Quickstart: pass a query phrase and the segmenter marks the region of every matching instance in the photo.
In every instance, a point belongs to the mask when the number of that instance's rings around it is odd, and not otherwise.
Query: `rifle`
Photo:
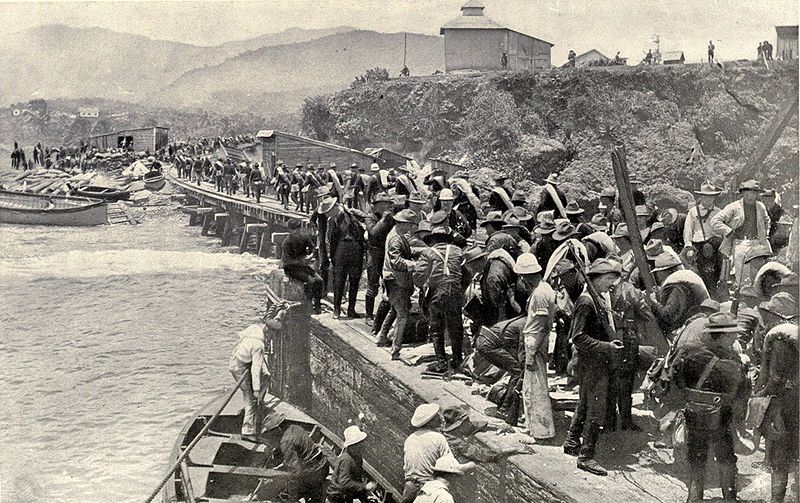
[[[619,203],[623,211],[623,215],[628,228],[628,232],[635,263],[649,295],[657,285],[647,261],[640,232],[637,225],[633,195],[629,180],[626,162],[624,145],[617,143],[612,150],[612,164],[619,195]]]
[[[615,330],[612,328],[608,318],[608,313],[602,301],[602,297],[591,282],[585,269],[585,265],[575,250],[573,243],[568,243],[568,248],[576,264],[576,267],[582,278],[586,286],[587,290],[595,305],[599,319],[610,341],[618,340]]]

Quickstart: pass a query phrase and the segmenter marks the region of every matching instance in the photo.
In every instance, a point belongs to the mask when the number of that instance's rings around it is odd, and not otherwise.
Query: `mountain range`
[[[102,98],[160,105],[175,108],[194,108],[226,112],[255,110],[282,112],[296,108],[305,96],[330,92],[347,85],[369,68],[386,67],[392,75],[397,75],[403,65],[404,34],[358,30],[348,26],[317,30],[297,28],[213,46],[198,46],[98,28],[79,28],[62,25],[46,25],[19,32],[0,34],[0,105],[39,98]],[[407,34],[407,64],[414,74],[429,74],[444,67],[442,38],[434,36]]]

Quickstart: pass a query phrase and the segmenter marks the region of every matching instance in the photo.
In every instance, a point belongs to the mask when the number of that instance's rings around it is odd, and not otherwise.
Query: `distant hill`
[[[96,97],[137,102],[158,94],[158,90],[190,70],[218,64],[243,52],[279,44],[303,42],[351,30],[347,27],[318,30],[291,28],[281,32],[209,47],[198,46],[161,40],[99,28],[78,28],[62,25],[45,25],[20,32],[0,34],[0,106],[36,98],[67,98]]]
[[[255,107],[281,111],[296,107],[304,96],[328,92],[345,87],[369,68],[386,67],[392,76],[397,76],[403,65],[404,33],[391,34],[360,30],[339,33],[318,39],[300,43],[266,47],[244,53],[216,65],[190,70],[165,88],[156,101],[163,105],[201,107],[215,110],[236,111]],[[443,38],[434,36],[408,34],[407,63],[413,74],[429,74],[444,68]]]

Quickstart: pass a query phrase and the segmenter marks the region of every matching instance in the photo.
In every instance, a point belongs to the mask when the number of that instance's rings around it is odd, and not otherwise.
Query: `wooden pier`
[[[271,334],[270,368],[273,376],[269,392],[297,406],[331,430],[339,433],[352,424],[360,424],[370,435],[365,444],[365,459],[398,489],[403,487],[403,442],[412,429],[410,419],[416,406],[426,402],[467,406],[473,419],[487,420],[490,429],[471,436],[454,452],[463,462],[469,453],[529,451],[478,463],[477,470],[461,478],[452,488],[456,501],[496,503],[501,502],[562,501],[573,502],[598,501],[674,502],[686,500],[686,463],[674,462],[672,449],[658,448],[654,445],[660,438],[657,421],[641,406],[641,394],[634,395],[634,416],[645,432],[636,433],[628,431],[604,433],[598,445],[597,460],[609,470],[609,477],[598,477],[576,469],[576,458],[564,454],[561,446],[571,415],[573,394],[550,389],[554,403],[557,437],[551,443],[528,446],[520,442],[528,436],[517,431],[503,431],[503,422],[486,414],[496,406],[475,392],[470,382],[436,379],[423,374],[423,366],[413,366],[421,348],[403,348],[401,361],[392,361],[389,349],[376,347],[376,341],[364,319],[333,319],[329,311],[315,316],[306,302],[291,307],[283,329]],[[285,234],[288,219],[295,218],[307,223],[309,215],[285,209],[270,196],[264,196],[260,205],[245,197],[221,194],[209,183],[198,185],[170,176],[172,183],[185,193],[190,225],[202,225],[204,233],[212,233],[243,250],[268,256]],[[763,460],[763,453],[739,455],[740,501],[769,500],[769,473],[753,465]],[[282,302],[287,280],[279,270],[267,277],[271,303]],[[710,457],[706,482],[706,498],[720,495],[715,466]],[[357,310],[363,313],[363,300],[360,293]]]

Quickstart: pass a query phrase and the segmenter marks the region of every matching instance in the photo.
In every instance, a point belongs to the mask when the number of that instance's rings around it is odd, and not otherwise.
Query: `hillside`
[[[603,186],[612,185],[608,132],[626,144],[629,169],[648,192],[672,191],[665,184],[691,191],[705,178],[729,187],[763,132],[789,95],[797,95],[798,63],[776,64],[771,71],[747,62],[727,64],[724,70],[701,65],[553,70],[543,74],[505,73],[424,77],[361,84],[322,99],[307,101],[301,121],[306,134],[359,149],[377,144],[414,154],[419,159],[442,155],[470,166],[484,183],[491,173],[505,170],[523,186],[541,182],[552,171],[560,171],[565,190],[577,199],[593,199]],[[760,176],[762,183],[782,189],[788,202],[797,203],[798,123],[795,117],[767,158]]]
[[[98,28],[77,28],[61,25],[46,25],[20,32],[0,34],[0,105],[37,98],[70,98],[97,97],[137,102],[152,96],[164,86],[190,70],[218,64],[243,52],[268,46],[302,42],[350,30],[346,27],[321,30],[308,30],[294,28],[245,40],[205,47],[160,40]]]
[[[404,37],[402,33],[387,34],[370,31],[351,31],[301,43],[267,47],[247,52],[216,65],[189,71],[167,87],[156,101],[173,106],[186,106],[217,110],[259,110],[284,111],[296,108],[305,96],[333,91],[345,87],[368,68],[386,67],[392,75],[397,75],[402,68]],[[415,74],[429,74],[444,67],[442,37],[409,34],[407,65]]]

